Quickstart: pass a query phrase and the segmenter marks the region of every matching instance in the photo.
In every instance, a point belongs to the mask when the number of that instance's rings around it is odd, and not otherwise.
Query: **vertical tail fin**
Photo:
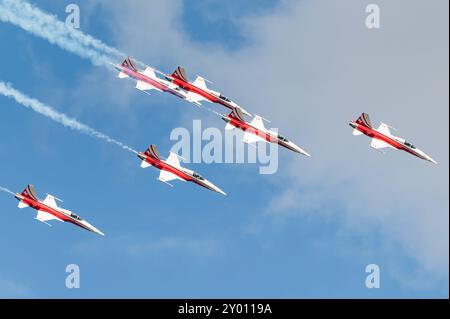
[[[154,144],[153,144],[148,147],[148,148],[145,152],[146,155],[157,159],[160,160],[162,160],[156,147]]]
[[[33,200],[38,201],[38,198],[36,194],[35,187],[32,185],[27,185],[27,187],[22,191],[21,195],[25,197],[29,198]]]
[[[362,113],[358,118],[356,121],[356,123],[367,127],[369,128],[373,128],[371,123],[369,115],[366,113]]]
[[[234,118],[241,122],[245,122],[245,118],[243,113],[240,108],[234,108],[232,112],[231,112],[229,116]]]
[[[133,70],[134,72],[138,72],[138,70],[136,66],[130,57],[127,57],[122,63],[121,65],[126,68]]]
[[[184,67],[178,66],[175,71],[171,74],[172,77],[183,81],[185,82],[189,82],[188,81]]]

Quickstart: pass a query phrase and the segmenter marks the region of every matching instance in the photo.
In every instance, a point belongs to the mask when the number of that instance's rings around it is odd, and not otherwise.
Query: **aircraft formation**
[[[136,89],[145,92],[152,90],[168,93],[192,103],[197,106],[202,106],[201,102],[205,101],[227,108],[230,113],[226,115],[215,112],[226,122],[225,129],[230,130],[237,129],[244,132],[243,142],[250,144],[259,142],[274,143],[296,153],[309,157],[310,154],[290,140],[274,131],[267,129],[264,124],[265,119],[258,115],[254,115],[252,120],[247,120],[246,116],[251,117],[252,115],[242,107],[219,92],[209,89],[206,84],[207,80],[199,75],[193,82],[189,82],[184,68],[179,66],[169,75],[148,66],[139,70],[137,64],[128,56],[121,64],[112,64],[120,79],[131,79],[136,81]],[[224,191],[197,173],[181,166],[179,155],[171,152],[166,160],[162,159],[155,145],[151,144],[144,152],[135,152],[141,163],[141,168],[154,167],[160,171],[158,180],[171,186],[170,181],[175,180],[187,181],[220,194],[227,195]],[[28,185],[22,193],[12,193],[19,201],[19,208],[31,207],[37,211],[36,219],[46,224],[52,220],[57,220],[71,223],[77,226],[100,235],[105,235],[86,221],[70,211],[59,207],[55,201],[59,200],[55,196],[49,195],[42,201],[37,198],[34,186]],[[364,113],[356,120],[349,123],[353,130],[353,135],[365,135],[372,138],[371,147],[381,152],[386,148],[402,150],[421,159],[437,164],[431,157],[407,141],[390,133],[391,127],[383,123],[376,129],[372,125],[368,114]]]

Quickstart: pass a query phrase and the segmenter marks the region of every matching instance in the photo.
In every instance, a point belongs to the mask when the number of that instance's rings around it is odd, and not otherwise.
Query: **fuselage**
[[[163,170],[172,173],[180,178],[185,181],[192,182],[207,189],[220,193],[224,195],[226,194],[216,186],[210,182],[194,172],[190,170],[184,168],[178,167],[171,165],[166,162],[143,153],[139,153],[138,156],[140,159],[145,161],[149,164],[159,169],[159,170]]]
[[[174,95],[183,99],[187,97],[178,91],[169,87],[169,84],[164,81],[165,80],[159,79],[160,80],[153,79],[140,72],[132,70],[128,68],[121,65],[114,65],[114,66],[118,71],[123,73],[137,81],[141,81],[146,83],[156,88],[156,89],[161,91],[170,93]]]
[[[219,93],[215,94],[209,91],[198,87],[193,84],[174,77],[167,77],[168,80],[172,81],[174,84],[187,91],[195,93],[203,97],[209,101],[213,103],[217,103],[222,105],[232,110],[236,107],[240,107],[236,103],[223,96]]]
[[[350,126],[359,131],[367,136],[380,140],[388,144],[394,148],[405,151],[419,158],[435,163],[438,163],[422,151],[411,144],[406,142],[405,140],[395,136],[383,134],[375,129],[359,124],[355,122],[350,122]]]
[[[223,117],[223,120],[235,127],[241,130],[258,136],[266,141],[271,143],[275,143],[288,149],[295,152],[306,155],[307,156],[311,156],[298,146],[292,142],[274,132],[270,131],[264,131],[257,128],[253,126],[249,123],[241,121],[233,117],[229,116],[227,117]]]
[[[22,195],[17,193],[15,196],[19,201],[21,201],[30,207],[38,211],[43,211],[52,215],[65,222],[71,223],[86,230],[104,235],[104,234],[84,220],[79,217],[71,212],[64,209],[56,209],[45,204],[41,202]]]

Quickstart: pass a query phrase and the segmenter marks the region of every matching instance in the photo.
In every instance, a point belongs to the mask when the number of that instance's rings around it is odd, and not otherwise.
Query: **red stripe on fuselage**
[[[373,129],[360,124],[357,124],[357,129],[361,132],[367,136],[380,140],[392,146],[397,149],[405,151],[409,153],[422,159],[426,159],[421,155],[408,148],[399,142],[394,139],[379,132]]]
[[[64,221],[65,222],[69,222],[75,225],[90,231],[87,227],[63,214],[57,210],[42,203],[38,201],[33,200],[27,197],[24,197],[22,201],[29,206],[34,209],[39,211],[43,211],[48,213]]]
[[[147,162],[158,169],[167,171],[187,181],[195,181],[191,176],[183,172],[179,169],[175,168],[175,167],[160,160],[154,159],[153,157],[145,155],[145,161]]]
[[[123,73],[127,75],[136,80],[144,82],[149,84],[154,87],[163,91],[167,91],[168,87],[155,80],[152,79],[139,72],[136,72],[130,69],[121,66],[122,70]]]
[[[183,179],[183,180],[196,183],[198,185],[210,190],[214,191],[216,191],[208,186],[209,185],[204,184],[196,179],[177,168],[160,160],[158,160],[150,156],[145,155],[145,161],[158,169],[167,171]]]
[[[172,82],[183,89],[197,94],[205,98],[211,102],[214,103],[218,103],[230,109],[234,109],[234,106],[221,99],[213,94],[209,93],[209,92],[194,85],[188,82],[186,82],[177,78],[173,78]]]
[[[242,130],[242,131],[251,133],[260,137],[267,141],[267,142],[276,143],[288,149],[293,151],[298,152],[297,150],[293,148],[288,144],[281,140],[277,137],[270,134],[262,131],[256,128],[245,122],[242,122],[238,120],[233,117],[229,117],[230,122],[229,123],[237,128]]]

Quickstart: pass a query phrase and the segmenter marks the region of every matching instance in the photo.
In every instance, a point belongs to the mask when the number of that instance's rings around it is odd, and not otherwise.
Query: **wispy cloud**
[[[0,298],[27,298],[31,296],[31,292],[29,288],[23,285],[11,280],[1,279],[0,277]]]
[[[91,241],[78,244],[74,247],[74,251],[84,254],[96,253],[95,254],[104,252],[109,253],[113,252],[127,255],[134,258],[147,258],[156,255],[168,255],[166,254],[188,255],[203,258],[211,257],[218,254],[220,244],[217,240],[210,238],[200,238],[173,236],[164,236],[157,238],[134,236],[123,236],[119,237],[111,238],[106,242]]]
[[[296,219],[311,215],[319,219],[333,212],[345,231],[367,237],[361,229],[372,229],[371,236],[379,235],[384,246],[395,245],[416,261],[416,265],[440,282],[448,276],[448,31],[441,28],[441,23],[448,20],[447,10],[428,6],[422,1],[379,2],[385,15],[380,30],[370,31],[364,27],[365,4],[358,1],[337,2],[283,1],[269,14],[238,20],[240,30],[250,39],[245,46],[232,52],[216,44],[212,46],[191,42],[179,25],[182,10],[181,1],[172,0],[164,2],[149,1],[130,8],[122,6],[120,1],[111,1],[105,9],[111,11],[111,25],[120,21],[123,27],[116,30],[117,43],[153,63],[161,64],[168,68],[184,65],[189,73],[200,73],[214,81],[217,87],[249,110],[269,118],[289,136],[314,152],[315,156],[308,161],[286,156],[278,176],[272,176],[276,194],[266,203],[272,217],[282,216]],[[406,154],[391,152],[384,157],[365,146],[369,141],[353,137],[347,123],[364,111],[370,113],[373,118],[382,120],[401,128],[404,135],[419,139],[415,142],[438,159],[441,164],[436,168]],[[150,22],[147,12],[158,12]],[[414,16],[421,14],[420,25]],[[404,15],[405,7],[412,15]]]

